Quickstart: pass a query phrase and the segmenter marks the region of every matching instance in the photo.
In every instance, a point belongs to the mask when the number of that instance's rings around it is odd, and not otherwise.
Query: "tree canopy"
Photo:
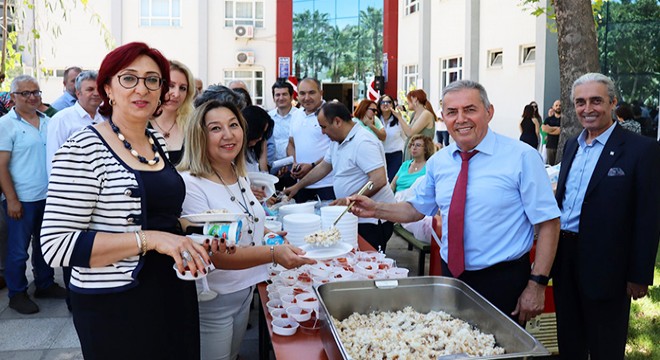
[[[597,29],[601,72],[611,77],[616,81],[622,100],[629,102],[639,100],[646,103],[652,102],[657,98],[660,85],[660,48],[657,37],[660,33],[660,3],[655,0],[623,0],[621,1],[608,1],[595,14],[598,25]]]
[[[330,14],[307,10],[294,15],[293,22],[293,41],[294,75],[299,78],[312,77],[338,82],[348,80],[356,80],[365,83],[367,74],[378,75],[382,74],[383,20],[383,10],[371,7],[360,11],[357,25],[347,25],[342,28],[336,25],[331,26]]]

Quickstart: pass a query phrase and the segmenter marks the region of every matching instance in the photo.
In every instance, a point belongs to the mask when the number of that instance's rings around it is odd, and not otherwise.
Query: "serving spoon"
[[[336,218],[332,225],[333,229],[336,226],[339,221],[343,216],[346,213],[351,209],[355,202],[356,201],[351,201],[344,211]],[[359,190],[357,194],[358,196],[363,194],[366,190],[370,190],[373,189],[373,185],[374,185],[373,181],[370,180]]]

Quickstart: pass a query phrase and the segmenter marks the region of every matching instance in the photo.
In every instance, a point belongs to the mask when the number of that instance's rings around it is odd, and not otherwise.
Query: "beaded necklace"
[[[220,180],[226,190],[230,196],[230,200],[238,204],[239,206],[247,216],[247,229],[248,227],[247,233],[252,236],[253,234],[251,244],[253,247],[256,244],[254,240],[254,223],[259,222],[259,218],[257,217],[250,211],[251,207],[255,205],[254,201],[248,201],[246,197],[246,189],[241,185],[240,177],[236,174],[235,166],[232,162],[232,169],[237,179],[237,183],[240,190],[241,199],[244,201],[242,202],[237,198],[228,186],[222,176],[214,168],[213,171]]]
[[[131,144],[128,142],[123,134],[121,134],[120,130],[114,123],[110,117],[108,121],[114,133],[118,136],[119,140],[123,142],[125,148],[129,150],[130,153],[142,163],[152,166],[156,165],[160,160],[158,153],[158,149],[149,133],[148,129],[145,129],[145,134],[148,140],[149,144],[151,144],[152,149],[155,155],[153,160],[148,160],[144,157],[140,155],[137,151],[133,149]]]

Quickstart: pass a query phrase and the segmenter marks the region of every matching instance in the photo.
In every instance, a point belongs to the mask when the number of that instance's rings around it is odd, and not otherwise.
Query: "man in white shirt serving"
[[[309,184],[313,183],[334,171],[334,178],[333,182],[334,192],[337,196],[337,204],[346,204],[346,197],[357,193],[361,187],[369,181],[373,182],[373,188],[363,194],[381,203],[395,203],[394,196],[388,182],[385,167],[386,162],[383,143],[362,127],[353,122],[350,112],[342,103],[334,102],[324,104],[317,114],[319,124],[324,134],[328,136],[333,142],[322,160],[297,184],[285,191],[291,196]],[[359,218],[358,233],[375,248],[385,252],[387,242],[393,233],[393,223],[376,218]]]

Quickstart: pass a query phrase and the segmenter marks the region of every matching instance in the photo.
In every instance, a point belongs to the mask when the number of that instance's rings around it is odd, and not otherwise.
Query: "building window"
[[[264,5],[263,1],[247,0],[225,0],[225,27],[231,27],[237,25],[251,25],[257,28],[263,28],[264,24]]]
[[[405,15],[409,15],[418,11],[419,11],[419,1],[417,0],[405,0],[404,7],[404,11]]]
[[[502,68],[503,60],[503,52],[500,48],[499,50],[492,50],[488,51],[488,67],[491,68]]]
[[[535,58],[536,52],[535,45],[527,45],[525,46],[521,46],[520,49],[520,64],[531,64],[535,63]]]
[[[140,15],[140,25],[148,27],[177,27],[181,26],[181,7],[180,0],[141,0]]]
[[[416,88],[418,80],[418,65],[405,65],[403,71],[403,88],[406,93],[412,89],[410,88]]]
[[[246,83],[254,105],[264,105],[264,72],[261,70],[245,70],[241,69],[239,70],[224,70],[224,80],[225,84],[229,84],[231,81],[240,80]]]
[[[463,74],[463,70],[462,57],[454,57],[454,58],[441,59],[441,91],[448,85],[451,83],[462,79]]]

